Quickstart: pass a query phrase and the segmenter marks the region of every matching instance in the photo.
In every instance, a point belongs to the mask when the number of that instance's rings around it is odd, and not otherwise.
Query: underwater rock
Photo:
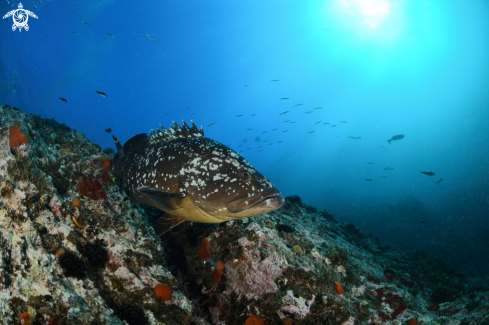
[[[0,133],[0,266],[0,324],[18,324],[28,322],[32,313],[38,324],[181,324],[185,316],[190,324],[209,324],[204,319],[195,315],[193,303],[180,292],[181,283],[170,274],[164,261],[165,251],[161,241],[155,234],[144,209],[130,204],[124,191],[115,181],[117,177],[107,160],[111,158],[110,151],[102,152],[101,148],[87,140],[84,135],[57,122],[1,106],[2,127]],[[168,284],[173,292],[172,300],[162,301],[152,290],[159,283]],[[30,137],[28,143],[14,128],[14,133],[9,132],[14,125]],[[23,141],[15,141],[15,147],[11,151],[12,133]],[[72,203],[78,193],[77,204]]]
[[[13,324],[31,321],[42,324],[271,324],[440,324],[450,322],[454,324],[484,324],[489,318],[489,286],[486,278],[469,277],[450,265],[421,251],[406,252],[379,244],[379,240],[354,226],[338,220],[325,210],[320,212],[303,203],[299,197],[287,197],[284,207],[261,216],[213,225],[188,225],[157,238],[151,224],[159,216],[155,209],[130,202],[122,184],[108,162],[114,153],[86,140],[84,135],[57,122],[0,106],[2,128],[0,132],[0,256],[0,324]],[[31,139],[11,150],[8,129],[17,124]]]

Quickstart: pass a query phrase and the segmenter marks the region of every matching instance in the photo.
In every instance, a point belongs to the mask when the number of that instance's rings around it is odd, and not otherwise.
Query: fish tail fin
[[[392,140],[388,140],[386,141],[390,144]]]
[[[153,227],[157,236],[160,236],[164,234],[173,228],[187,221],[183,219],[172,215],[168,214],[165,213],[164,215],[157,219]]]
[[[117,150],[119,153],[122,152],[122,147],[118,139],[113,135],[112,136],[113,140],[116,146]]]

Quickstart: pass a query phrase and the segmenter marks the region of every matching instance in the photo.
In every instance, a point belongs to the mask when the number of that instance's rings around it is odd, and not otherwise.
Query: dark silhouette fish
[[[67,100],[64,98],[59,97],[59,98],[63,103],[67,103]]]
[[[104,92],[98,91],[96,89],[96,93],[100,95],[102,97],[107,97],[107,96]]]
[[[390,145],[391,141],[394,141],[403,139],[405,136],[403,134],[400,134],[392,136],[392,138],[388,140],[387,140]]]
[[[368,181],[373,181],[373,179],[367,178],[367,179],[364,180]]]
[[[162,127],[148,136],[144,133],[133,136],[122,147],[118,140],[113,136],[118,152],[114,159],[114,166],[126,185],[129,192],[135,200],[148,204],[168,214],[158,220],[155,230],[161,234],[186,221],[206,223],[217,223],[259,215],[279,208],[284,204],[284,199],[279,190],[265,177],[261,174],[243,157],[232,149],[214,140],[205,137],[202,128],[198,129],[192,121],[191,128],[184,121],[181,127],[173,121],[174,125],[168,129]]]
[[[107,128],[109,129],[105,129],[105,132],[110,133],[112,132],[111,128]]]
[[[436,185],[437,183],[437,185],[441,183],[443,179],[442,177],[441,179],[435,182]]]
[[[429,176],[433,176],[436,174],[432,172],[421,171],[421,173],[422,173]]]

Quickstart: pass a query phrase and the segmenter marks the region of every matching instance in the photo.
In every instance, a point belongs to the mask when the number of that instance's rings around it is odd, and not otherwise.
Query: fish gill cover
[[[483,277],[489,269],[487,136],[488,26],[489,3],[479,0],[469,2],[399,1],[255,2],[116,2],[108,0],[94,3],[76,0],[65,3],[37,1],[22,2],[23,8],[35,13],[39,19],[29,19],[29,30],[12,30],[12,16],[4,18],[0,26],[0,104],[4,105],[0,117],[0,215],[2,231],[0,246],[3,270],[0,274],[2,298],[1,320],[5,323],[184,323],[243,324],[247,322],[356,324],[443,323],[483,324],[487,315],[487,285]],[[257,216],[215,224],[184,223],[158,238],[154,232],[185,219],[170,213],[167,204],[190,192],[182,186],[163,199],[161,191],[155,191],[156,176],[146,174],[145,184],[136,192],[127,184],[145,175],[119,172],[112,135],[124,144],[133,142],[139,154],[150,153],[130,137],[181,119],[204,126],[206,140],[182,140],[211,142],[228,154],[233,152],[254,167],[245,178],[259,171],[287,198],[281,208]],[[223,195],[203,210],[226,206],[234,211],[248,200],[228,202]],[[164,205],[158,209],[134,200],[140,192]],[[19,7],[18,1],[0,1],[1,17]],[[168,301],[154,294],[162,287],[169,288],[172,297]],[[224,184],[206,182],[201,174],[204,191]]]

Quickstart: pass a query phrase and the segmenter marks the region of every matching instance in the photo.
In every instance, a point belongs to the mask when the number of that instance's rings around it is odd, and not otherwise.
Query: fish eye
[[[251,173],[245,170],[243,170],[240,172],[240,176],[242,180],[246,181],[250,181],[251,179]]]

